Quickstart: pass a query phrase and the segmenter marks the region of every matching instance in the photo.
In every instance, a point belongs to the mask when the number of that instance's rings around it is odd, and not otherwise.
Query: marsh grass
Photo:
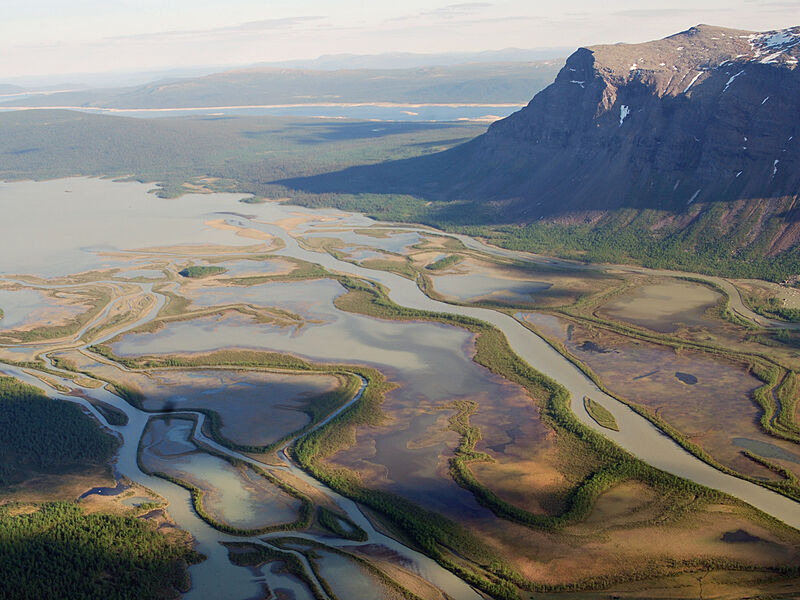
[[[109,288],[102,286],[95,286],[86,292],[85,296],[89,309],[78,315],[65,324],[61,325],[47,325],[28,330],[14,330],[1,332],[0,337],[12,343],[25,343],[66,338],[74,335],[99,315],[112,300],[112,294]]]
[[[317,564],[317,556],[312,550],[316,549],[323,550],[346,558],[357,564],[382,583],[401,595],[405,600],[423,600],[421,598],[398,583],[370,562],[356,555],[332,546],[328,546],[316,541],[303,538],[282,537],[269,540],[281,546],[292,544],[301,544],[306,546],[310,549],[302,552],[314,570],[315,575],[324,587],[329,596],[333,600],[338,598],[323,577]]]
[[[432,271],[437,271],[444,270],[456,265],[464,259],[458,254],[450,254],[426,266],[425,268]]]
[[[530,367],[511,350],[502,332],[477,319],[400,307],[389,300],[380,285],[345,276],[336,277],[348,291],[334,300],[338,309],[386,319],[433,321],[465,328],[476,335],[474,361],[526,389],[537,405],[543,423],[555,431],[564,465],[584,465],[584,474],[565,495],[562,512],[550,515],[534,514],[505,501],[471,475],[469,463],[489,457],[474,450],[481,431],[468,423],[475,406],[468,403],[458,404],[450,426],[461,434],[461,443],[450,465],[452,478],[498,516],[553,535],[588,516],[600,494],[623,481],[636,480],[656,489],[665,497],[664,515],[677,515],[710,503],[738,504],[726,495],[650,467],[579,421],[571,411],[569,394],[561,385]],[[352,366],[316,366],[291,355],[238,351],[224,351],[207,355],[183,358],[150,356],[119,360],[133,369],[167,366],[267,366],[299,370],[336,369],[357,374],[368,382],[361,398],[324,425],[302,436],[290,449],[293,457],[306,471],[332,489],[374,511],[438,563],[490,596],[505,600],[518,599],[520,590],[552,591],[598,589],[619,581],[656,576],[666,572],[661,564],[638,565],[640,571],[554,586],[542,586],[519,575],[503,558],[463,526],[391,493],[369,488],[352,470],[331,465],[326,459],[356,442],[356,428],[380,425],[385,420],[380,405],[392,385],[375,369]],[[668,565],[670,574],[693,568],[694,562]],[[109,347],[97,349],[114,359]],[[766,522],[774,522],[759,513]]]
[[[317,510],[317,519],[319,524],[341,538],[360,542],[365,542],[368,538],[367,533],[347,516],[341,513],[335,512],[323,506],[319,506]],[[347,527],[342,526],[343,522]]]
[[[222,542],[229,551],[229,560],[234,564],[241,566],[258,566],[268,563],[277,561],[284,564],[287,572],[295,576],[304,583],[315,600],[329,600],[306,570],[302,562],[297,555],[267,545],[242,542]]]

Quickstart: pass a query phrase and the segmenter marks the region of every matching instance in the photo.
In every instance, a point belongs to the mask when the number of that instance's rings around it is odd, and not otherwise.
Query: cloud
[[[730,8],[706,9],[674,9],[667,8],[663,9],[632,9],[613,12],[611,16],[649,19],[656,18],[679,16],[684,16],[690,14],[717,12],[730,12]]]
[[[452,4],[429,11],[429,14],[440,13],[448,13],[453,12],[460,13],[473,11],[493,6],[493,3],[483,2],[469,2],[467,3],[462,3]]]
[[[105,38],[108,41],[121,41],[125,40],[146,41],[165,41],[188,40],[208,37],[233,36],[243,34],[256,34],[279,30],[293,29],[299,26],[326,19],[326,16],[299,16],[282,18],[251,21],[233,25],[214,28],[191,30],[177,30],[158,32],[136,34]]]
[[[503,16],[463,20],[464,23],[478,24],[483,23],[494,23],[513,22],[528,21],[532,22],[534,21],[543,22],[548,20],[547,18],[542,16],[520,15],[511,15],[507,16]]]
[[[487,2],[468,2],[464,3],[456,3],[443,6],[411,15],[400,16],[389,19],[389,21],[404,21],[418,19],[422,18],[453,19],[473,14],[484,9],[491,8],[495,4]]]

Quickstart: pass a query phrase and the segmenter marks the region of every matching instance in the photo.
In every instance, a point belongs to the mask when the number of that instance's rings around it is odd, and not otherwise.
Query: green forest
[[[116,448],[116,440],[104,432],[75,404],[48,398],[38,389],[11,377],[0,377],[0,582],[0,595],[4,600],[85,599],[144,599],[174,597],[176,589],[188,588],[186,566],[203,558],[187,547],[158,533],[152,525],[137,518],[103,514],[86,514],[79,504],[65,501],[40,504],[2,503],[3,488],[36,473],[58,473],[81,467],[106,464]]]
[[[486,131],[486,124],[470,123],[383,122],[377,129],[373,122],[353,121],[322,122],[306,118],[270,117],[137,119],[60,110],[0,113],[0,178],[8,180],[83,176],[126,176],[140,181],[157,182],[157,194],[168,198],[188,192],[183,182],[204,183],[209,190],[253,194],[255,202],[262,198],[287,198],[294,204],[362,212],[379,220],[424,224],[450,231],[483,237],[498,246],[595,262],[638,263],[651,268],[668,268],[733,277],[750,277],[778,281],[800,271],[800,250],[795,248],[769,257],[767,246],[781,217],[775,217],[764,232],[749,243],[752,220],[741,219],[730,232],[719,228],[720,215],[727,209],[725,201],[707,202],[701,215],[685,227],[653,227],[671,213],[650,208],[613,210],[596,223],[529,222],[498,212],[504,204],[482,200],[443,200],[423,182],[435,179],[447,165],[443,154],[424,161],[405,160],[439,153],[473,139]],[[325,174],[318,182],[303,179]]]
[[[189,278],[200,278],[223,273],[227,270],[223,267],[213,266],[199,266],[195,265],[183,269],[179,273],[182,277]]]
[[[77,464],[102,464],[109,460],[116,446],[115,438],[100,430],[93,420],[75,404],[48,398],[40,390],[10,377],[0,377],[0,486],[8,485],[32,471],[53,473]]]
[[[202,556],[182,545],[170,541],[145,522],[134,518],[102,514],[86,514],[75,503],[59,502],[44,504],[33,511],[20,513],[13,504],[0,508],[0,570],[2,581],[0,595],[6,600],[61,600],[66,599],[145,600],[175,596],[174,590],[188,589],[187,564],[199,562]]]

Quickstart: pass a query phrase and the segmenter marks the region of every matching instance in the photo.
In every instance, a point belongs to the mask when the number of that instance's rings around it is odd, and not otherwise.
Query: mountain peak
[[[794,69],[800,55],[800,27],[796,27],[759,33],[700,24],[687,30],[659,40],[636,44],[617,44],[592,46],[580,49],[569,58],[564,70],[555,81],[574,83],[585,89],[587,81],[600,76],[606,84],[616,87],[638,81],[651,88],[659,95],[676,95],[689,92],[696,83],[701,83],[712,71],[722,68],[744,67],[747,63],[772,64]]]

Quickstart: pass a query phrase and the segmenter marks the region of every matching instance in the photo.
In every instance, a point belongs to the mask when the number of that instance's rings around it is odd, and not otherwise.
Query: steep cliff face
[[[522,222],[543,219],[571,222],[595,222],[612,211],[623,208],[652,209],[667,211],[651,228],[687,225],[711,203],[728,203],[717,215],[723,232],[736,230],[744,245],[769,228],[768,252],[776,252],[794,245],[800,238],[794,215],[800,187],[800,70],[796,69],[800,50],[800,27],[775,32],[755,33],[701,25],[662,40],[636,45],[620,44],[577,49],[551,86],[536,95],[524,109],[493,125],[486,134],[469,145],[466,176],[446,194],[456,196],[484,196],[493,201],[503,220]],[[741,231],[742,220],[748,221],[748,232]]]
[[[489,196],[523,199],[512,204],[533,216],[568,216],[570,212],[590,213],[626,206],[661,208],[684,213],[690,204],[721,200],[796,198],[800,185],[800,72],[796,69],[800,48],[800,28],[759,34],[702,25],[662,40],[643,44],[583,47],[571,56],[553,84],[541,92],[524,109],[495,124],[473,147],[474,159],[485,164],[482,173],[498,189]]]

